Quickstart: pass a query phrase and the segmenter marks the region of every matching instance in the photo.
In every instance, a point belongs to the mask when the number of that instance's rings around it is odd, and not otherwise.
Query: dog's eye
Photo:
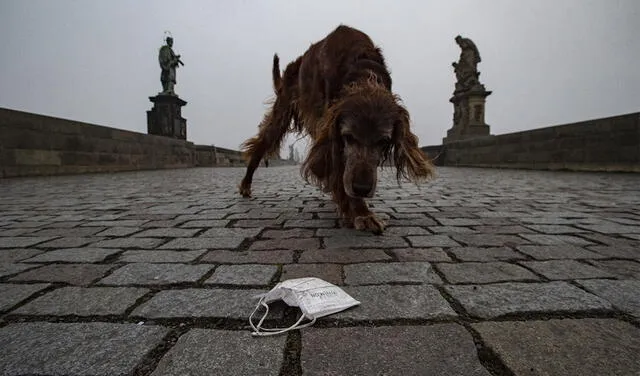
[[[345,143],[349,145],[354,144],[356,142],[355,138],[351,135],[350,134],[346,134],[342,136]]]

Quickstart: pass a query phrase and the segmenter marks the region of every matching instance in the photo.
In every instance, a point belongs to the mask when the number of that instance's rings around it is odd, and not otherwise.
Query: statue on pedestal
[[[173,43],[173,39],[170,35],[165,38],[166,44],[159,49],[158,59],[161,70],[161,74],[160,78],[163,90],[155,96],[148,98],[153,104],[153,108],[147,112],[147,131],[149,134],[186,140],[187,134],[186,119],[182,117],[181,108],[188,103],[182,99],[175,93],[174,86],[176,83],[176,68],[180,65],[184,65],[180,59],[180,55],[176,55],[172,49]]]
[[[452,96],[449,101],[454,105],[453,124],[452,128],[448,130],[447,135],[443,142],[447,142],[472,137],[489,135],[489,127],[484,121],[484,114],[485,98],[491,94],[479,81],[480,73],[476,66],[482,61],[479,52],[474,42],[470,39],[458,35],[454,39],[461,49],[461,51],[458,61],[452,63],[456,79],[455,88]]]
[[[173,44],[173,38],[169,36],[165,38],[166,44],[160,48],[158,59],[161,69],[161,81],[163,90],[160,94],[176,95],[174,91],[174,86],[177,82],[176,77],[176,69],[178,65],[184,66],[184,63],[181,61],[180,56],[175,54],[172,48]]]

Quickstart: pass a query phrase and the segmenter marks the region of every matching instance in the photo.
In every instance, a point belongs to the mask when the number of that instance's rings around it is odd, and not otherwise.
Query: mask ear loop
[[[300,329],[314,324],[316,320],[315,316],[310,322],[300,325],[300,324],[304,319],[306,315],[302,314],[298,321],[291,326],[287,328],[261,328],[262,325],[267,316],[269,311],[269,307],[264,301],[264,297],[260,299],[258,304],[249,317],[249,321],[251,326],[254,331],[252,332],[252,336],[268,336],[281,334],[294,329]],[[258,309],[261,305],[265,307],[266,311],[256,326],[253,323],[252,319],[254,315]],[[264,330],[261,333],[260,330]]]

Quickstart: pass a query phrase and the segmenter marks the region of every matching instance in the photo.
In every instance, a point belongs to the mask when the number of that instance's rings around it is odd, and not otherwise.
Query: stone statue
[[[452,128],[447,131],[447,136],[443,140],[444,143],[469,138],[489,135],[489,125],[486,124],[484,119],[485,113],[485,105],[486,97],[491,94],[479,80],[480,73],[477,68],[478,63],[482,61],[478,50],[474,42],[459,35],[455,37],[455,41],[461,49],[461,51],[458,61],[451,64],[455,74],[456,79],[455,88],[452,96],[449,100],[454,107]]]
[[[479,52],[473,41],[468,38],[464,38],[459,35],[455,37],[456,43],[460,46],[461,50],[459,61],[452,63],[457,80],[456,87],[456,92],[468,90],[479,84],[479,76],[480,74],[477,69],[477,64],[482,61]]]
[[[166,37],[166,44],[160,48],[159,55],[159,62],[161,69],[161,81],[163,89],[162,94],[176,95],[174,91],[174,86],[176,83],[176,69],[179,64],[184,65],[180,59],[180,55],[176,55],[172,49],[173,43],[173,37]]]

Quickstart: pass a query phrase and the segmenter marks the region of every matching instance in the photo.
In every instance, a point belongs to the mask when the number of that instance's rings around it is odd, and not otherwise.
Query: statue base
[[[486,98],[493,92],[485,90],[483,85],[479,85],[466,92],[457,93],[449,100],[454,106],[454,125],[447,132],[447,137],[443,138],[443,144],[456,141],[490,135],[490,129],[489,125],[485,123],[485,106]]]
[[[161,93],[153,97],[149,97],[150,101],[154,104],[152,109],[147,112],[147,122],[148,134],[163,136],[186,140],[187,135],[186,128],[186,120],[181,115],[181,107],[188,103],[181,99],[176,94]]]

